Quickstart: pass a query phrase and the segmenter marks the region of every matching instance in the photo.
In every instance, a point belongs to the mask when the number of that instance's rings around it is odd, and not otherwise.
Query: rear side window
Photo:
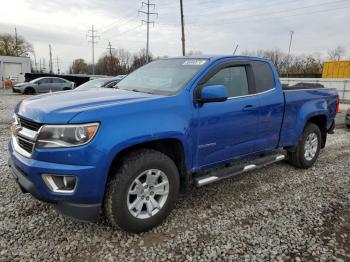
[[[256,93],[260,93],[269,90],[273,89],[275,87],[275,83],[273,74],[270,66],[268,63],[260,61],[252,61],[252,66],[254,74],[256,86]]]
[[[234,97],[248,95],[249,93],[247,76],[246,71],[244,66],[236,66],[234,67],[230,67],[222,69],[208,80],[205,85],[223,85],[227,88],[229,96],[230,97]]]

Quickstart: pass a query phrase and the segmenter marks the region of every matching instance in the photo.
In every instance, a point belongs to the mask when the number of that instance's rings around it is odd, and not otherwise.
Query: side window
[[[53,79],[54,81],[52,82],[57,83],[64,83],[64,80],[57,78]]]
[[[208,80],[205,85],[224,85],[228,90],[229,97],[234,97],[248,95],[249,93],[248,82],[246,70],[244,66],[233,66],[235,67],[230,67],[222,69]]]
[[[45,79],[40,79],[42,80],[38,81],[38,83],[43,84],[45,84],[50,83],[49,78],[43,78]]]
[[[275,83],[273,74],[270,66],[268,63],[260,61],[254,61],[253,63],[252,61],[252,66],[255,78],[256,88],[256,92],[259,93],[272,89],[275,87]]]

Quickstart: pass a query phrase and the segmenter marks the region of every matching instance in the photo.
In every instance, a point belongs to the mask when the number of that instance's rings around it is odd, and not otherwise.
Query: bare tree
[[[88,66],[84,59],[75,59],[72,64],[69,71],[74,74],[85,74],[89,73]]]
[[[200,51],[191,50],[187,52],[186,51],[186,56],[199,56],[204,54]]]
[[[18,35],[17,39],[13,36],[9,34],[0,34],[0,55],[11,56],[29,56],[32,52],[33,54],[33,46],[22,37]]]
[[[329,49],[328,52],[328,59],[332,61],[338,61],[342,59],[346,54],[346,48],[343,46],[337,46],[337,47],[333,49]]]

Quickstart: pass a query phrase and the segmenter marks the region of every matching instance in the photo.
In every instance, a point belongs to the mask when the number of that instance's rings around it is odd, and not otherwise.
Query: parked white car
[[[41,77],[28,82],[16,84],[12,89],[14,93],[15,92],[26,94],[30,94],[43,93],[61,91],[66,90],[70,90],[74,89],[75,85],[75,83],[62,78],[56,77]]]

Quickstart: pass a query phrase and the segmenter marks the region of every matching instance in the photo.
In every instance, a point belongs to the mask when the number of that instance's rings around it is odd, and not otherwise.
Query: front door
[[[38,85],[37,91],[40,93],[44,93],[49,92],[49,90],[51,83],[51,78],[44,78],[39,80]]]
[[[254,93],[254,82],[251,78],[252,72],[250,65],[233,63],[233,65],[228,65],[216,71],[203,85],[225,85],[228,90],[229,98],[224,102],[219,102],[207,103],[198,106],[199,125],[198,130],[197,159],[197,167],[205,166],[229,160],[233,160],[256,151],[255,146],[255,141],[257,133],[258,119],[258,100]]]

